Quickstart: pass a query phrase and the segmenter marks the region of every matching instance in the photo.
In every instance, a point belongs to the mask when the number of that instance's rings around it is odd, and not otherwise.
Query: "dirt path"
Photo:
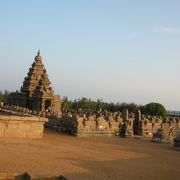
[[[35,175],[57,175],[63,173],[64,176],[70,179],[76,179],[80,180],[89,179],[124,179],[128,180],[144,179],[148,180],[153,179],[176,180],[180,180],[180,152],[173,149],[172,145],[157,144],[144,140],[115,137],[104,137],[78,138],[61,134],[48,130],[46,130],[44,138],[40,140],[32,140],[13,138],[0,138],[0,173],[10,172],[11,173],[21,173],[27,171]]]

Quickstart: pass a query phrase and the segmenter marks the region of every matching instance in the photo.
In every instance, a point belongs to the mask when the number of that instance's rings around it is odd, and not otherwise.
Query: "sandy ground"
[[[97,137],[79,138],[61,134],[47,129],[46,128],[44,138],[40,140],[33,140],[13,138],[0,138],[0,173],[21,173],[27,171],[34,175],[55,175],[62,174],[69,179],[75,180],[94,179],[102,180],[111,179],[116,180],[114,179],[136,180],[140,179],[145,180],[153,179],[174,180],[180,180],[180,151],[174,150],[172,145],[164,144],[158,144],[150,142],[146,140],[138,139],[114,137]]]

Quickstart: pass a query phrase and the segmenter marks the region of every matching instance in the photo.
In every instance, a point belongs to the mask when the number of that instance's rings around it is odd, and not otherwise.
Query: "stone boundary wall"
[[[61,132],[70,134],[76,136],[82,137],[91,136],[111,136],[117,132],[118,134],[119,132],[119,126],[116,127],[116,132],[114,128],[113,130],[114,125],[111,129],[109,123],[104,121],[103,123],[99,124],[95,121],[86,121],[82,118],[78,118],[76,119],[71,117],[67,118],[61,117],[61,118],[57,120],[53,119],[49,119],[48,123],[46,123],[46,126],[54,129]]]
[[[78,136],[109,136],[113,135],[130,136],[130,137],[136,135],[143,137],[148,137],[152,138],[156,141],[161,141],[172,142],[174,138],[180,134],[180,119],[178,118],[167,117],[167,119],[163,119],[162,117],[158,116],[154,116],[144,115],[139,112],[136,116],[132,113],[128,113],[128,109],[123,116],[121,113],[112,113],[108,112],[105,114],[85,114],[81,113],[79,114],[75,112],[73,113],[68,113],[64,114],[61,118],[57,119],[50,119],[46,126],[50,127],[58,131],[67,133]]]
[[[120,130],[122,123],[122,118],[120,118],[120,116],[113,117],[112,114],[110,114],[106,117],[105,117],[102,115],[101,115],[97,117],[94,115],[90,115],[87,117],[83,117],[76,114],[72,116],[66,115],[58,119],[49,119],[49,122],[47,123],[46,124],[47,127],[50,127],[58,131],[71,134],[77,136],[110,136],[115,135],[113,134],[119,135]],[[132,126],[130,129],[130,124],[127,129],[130,135],[132,131]],[[131,125],[134,123],[130,123]]]
[[[48,121],[49,120],[45,118],[35,117],[36,116],[30,117],[26,116],[8,115],[1,115],[0,113],[0,137],[13,137],[32,138],[42,138],[43,136],[44,127],[44,123]]]

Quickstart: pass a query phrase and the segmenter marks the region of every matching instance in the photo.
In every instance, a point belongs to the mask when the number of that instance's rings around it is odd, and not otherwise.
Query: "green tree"
[[[122,112],[126,109],[128,109],[130,113],[131,112],[135,113],[142,107],[134,103],[126,104],[128,103],[116,103],[116,104],[112,102],[109,103],[105,102],[101,99],[97,99],[96,101],[89,99],[85,97],[80,98],[73,101],[69,101],[67,97],[64,97],[63,100],[62,105],[62,109],[65,110],[69,110],[71,109],[76,110],[81,109],[87,111],[100,111],[98,110],[114,112],[120,111]]]
[[[127,108],[130,112],[135,113],[141,108],[141,106],[134,103],[131,103],[127,105]]]
[[[67,99],[69,98],[65,97],[64,96],[62,103],[62,109],[64,110],[68,110],[72,109],[72,102]]]
[[[165,107],[161,104],[159,103],[154,102],[147,104],[141,108],[141,110],[144,114],[153,115],[159,115],[163,117],[163,118],[166,117],[166,111]]]

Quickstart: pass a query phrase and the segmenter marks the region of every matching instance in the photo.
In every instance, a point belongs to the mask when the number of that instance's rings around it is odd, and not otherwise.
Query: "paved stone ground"
[[[27,171],[35,175],[57,175],[62,173],[65,177],[75,180],[94,179],[100,180],[101,179],[111,179],[142,180],[158,179],[169,180],[180,180],[180,152],[173,149],[173,145],[163,144],[157,144],[141,139],[137,139],[114,137],[98,137],[78,138],[57,133],[50,130],[46,130],[43,140],[33,140],[13,138],[0,138],[0,173],[20,173]]]

